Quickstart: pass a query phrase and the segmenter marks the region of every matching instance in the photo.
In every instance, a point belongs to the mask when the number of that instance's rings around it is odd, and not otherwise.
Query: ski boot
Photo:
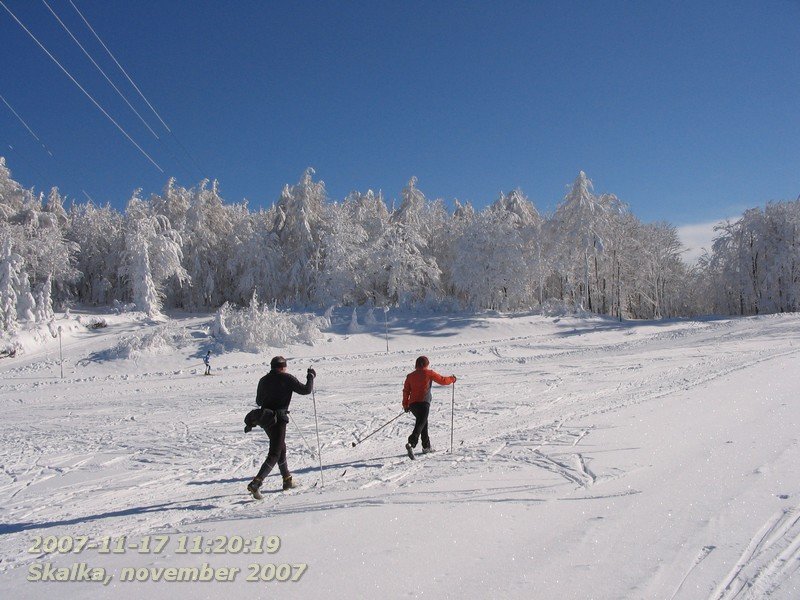
[[[406,443],[405,447],[407,452],[410,459],[415,460],[415,457],[413,452],[413,448],[410,443]]]
[[[262,479],[256,477],[248,484],[247,489],[254,499],[262,499],[262,496],[260,492],[260,487],[262,483]]]
[[[423,447],[422,450],[423,454],[426,454],[435,452],[435,450],[433,447],[429,446],[430,447]]]

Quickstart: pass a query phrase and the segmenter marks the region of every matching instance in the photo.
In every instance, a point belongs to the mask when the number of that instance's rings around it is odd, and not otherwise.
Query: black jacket
[[[313,388],[313,376],[309,374],[305,385],[300,383],[296,377],[287,373],[273,370],[259,380],[257,390],[256,403],[263,408],[268,408],[274,410],[286,410],[289,406],[293,392],[303,395],[309,395]]]

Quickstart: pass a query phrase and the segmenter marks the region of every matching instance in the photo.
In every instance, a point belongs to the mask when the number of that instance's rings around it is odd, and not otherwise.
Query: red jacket
[[[450,385],[456,381],[455,376],[443,376],[428,368],[420,368],[407,375],[403,389],[403,399],[402,404],[404,409],[408,409],[411,404],[419,402],[430,402],[431,398],[430,393],[431,386],[433,381],[441,385]]]

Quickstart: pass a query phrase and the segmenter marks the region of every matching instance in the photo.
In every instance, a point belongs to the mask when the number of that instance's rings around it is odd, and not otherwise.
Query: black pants
[[[411,435],[408,438],[408,442],[412,447],[416,447],[418,439],[421,438],[423,448],[430,448],[431,446],[428,430],[428,418],[430,407],[429,402],[417,402],[410,405],[410,410],[416,419],[414,428]]]
[[[285,438],[287,423],[279,420],[265,429],[270,441],[268,454],[259,471],[257,477],[264,480],[277,463],[281,474],[285,478],[291,475],[287,465]]]

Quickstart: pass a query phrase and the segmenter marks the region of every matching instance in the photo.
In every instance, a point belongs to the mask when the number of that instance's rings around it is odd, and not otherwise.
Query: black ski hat
[[[272,369],[286,368],[287,364],[286,359],[282,356],[276,356],[271,359],[270,365]]]

